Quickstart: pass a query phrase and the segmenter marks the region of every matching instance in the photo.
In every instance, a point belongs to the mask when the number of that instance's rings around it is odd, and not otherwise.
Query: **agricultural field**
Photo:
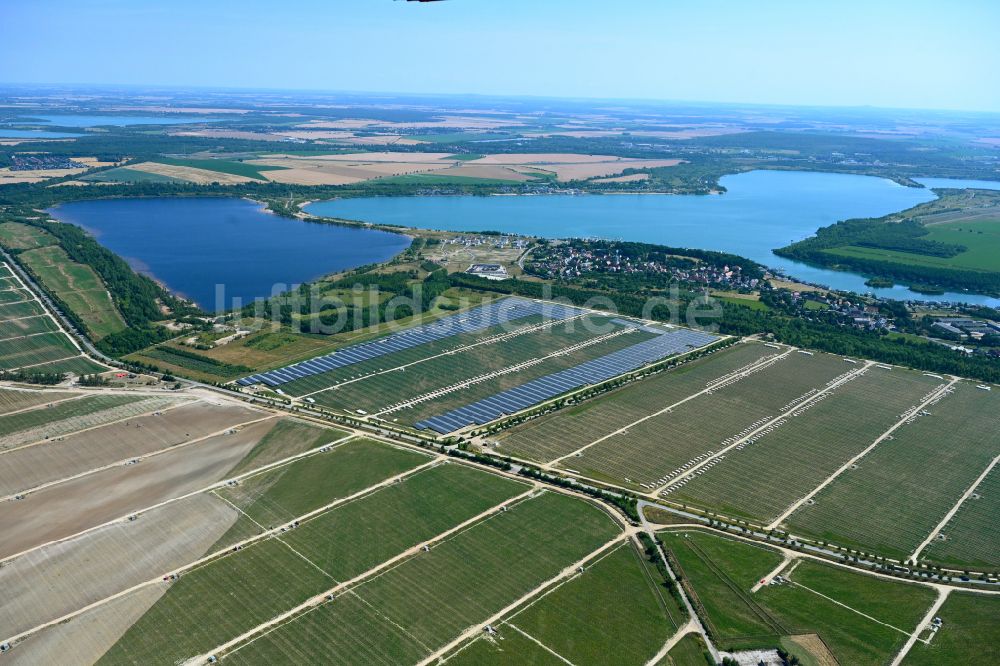
[[[12,250],[26,250],[35,249],[53,244],[56,240],[51,235],[40,229],[30,225],[14,222],[7,222],[0,225],[0,245]],[[8,269],[5,274],[10,274]]]
[[[952,592],[938,613],[943,623],[942,627],[933,635],[928,643],[918,641],[903,661],[903,666],[937,666],[943,664],[968,664],[996,662],[1000,657],[1000,624],[996,621],[1000,613],[1000,597],[979,595],[960,592]]]
[[[758,343],[741,343],[717,351],[669,370],[660,372],[596,398],[540,417],[495,435],[501,452],[534,461],[546,463],[571,453],[590,442],[652,415],[677,402],[706,389],[713,383],[732,373],[747,369],[753,365],[773,358],[787,349],[774,349]]]
[[[904,560],[921,546],[1000,452],[1000,440],[995,436],[1000,428],[1000,394],[981,390],[967,382],[960,382],[944,397],[930,405],[857,462],[857,468],[848,470],[815,496],[815,504],[804,505],[789,517],[787,525],[793,532],[869,549]],[[857,506],[878,506],[877,510],[858,512]]]
[[[604,512],[580,501],[552,493],[543,493],[515,504],[509,511],[496,513],[377,576],[362,581],[310,611],[303,612],[254,641],[240,645],[223,656],[223,662],[256,663],[308,659],[308,663],[378,663],[420,660],[453,642],[470,628],[479,632],[479,624],[507,606],[528,595],[570,565],[600,551],[620,530]],[[531,558],[518,557],[526,543],[532,544]],[[508,562],[517,557],[520,565],[512,569]],[[374,640],[364,638],[369,632]]]
[[[866,574],[808,560],[785,562],[781,573],[787,582],[765,586],[752,592],[755,582],[782,564],[783,556],[776,551],[695,530],[661,532],[661,537],[681,570],[719,649],[736,649],[788,645],[793,653],[809,645],[807,641],[788,642],[788,638],[815,635],[822,640],[811,643],[817,648],[822,645],[842,664],[874,665],[887,663],[915,629],[934,599],[934,591],[925,586],[879,579]],[[820,663],[824,663],[822,654],[808,655]]]
[[[538,650],[552,653],[573,664],[602,666],[613,653],[621,664],[646,664],[686,619],[672,598],[654,578],[658,573],[648,568],[634,545],[629,542],[600,557],[581,573],[495,624],[498,636],[482,636],[472,643],[462,647],[444,661],[455,666],[485,663],[531,663]]]
[[[842,379],[857,368],[838,357],[826,355],[804,355],[786,349],[786,354],[722,379],[673,403],[664,403],[652,418],[630,424],[608,435],[585,442],[589,447],[559,461],[557,466],[583,475],[650,492],[663,485],[668,477],[676,476],[673,471],[705,464],[796,407],[814,398],[832,382]]]
[[[690,633],[685,636],[673,647],[665,658],[656,666],[705,666],[709,663],[706,658],[706,647],[704,641],[698,634]]]
[[[762,433],[745,446],[733,449],[717,464],[665,496],[672,501],[719,510],[727,515],[761,519],[769,522],[872,444],[901,419],[901,415],[919,405],[927,394],[946,385],[943,381],[898,368],[891,371],[871,365],[863,374],[829,392],[825,398],[790,413],[770,431]]]
[[[994,467],[967,499],[961,503],[956,513],[943,527],[922,553],[922,559],[930,562],[995,571],[1000,567],[1000,467]]]
[[[924,240],[963,246],[965,250],[952,257],[938,257],[886,249],[852,246],[826,250],[829,255],[877,260],[905,266],[917,266],[937,268],[950,268],[987,273],[1000,271],[1000,219],[986,219],[979,218],[938,223],[927,226],[928,233],[920,238]]]
[[[50,246],[22,252],[18,255],[19,259],[41,282],[45,289],[53,294],[81,319],[92,337],[97,339],[122,330],[127,326],[112,301],[110,294],[103,282],[90,266],[73,262],[61,247]]]

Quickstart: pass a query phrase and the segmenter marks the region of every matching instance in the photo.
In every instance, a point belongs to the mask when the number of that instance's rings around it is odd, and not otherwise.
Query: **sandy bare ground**
[[[203,556],[236,520],[239,513],[211,494],[200,494],[152,510],[133,522],[115,523],[77,538],[39,549],[4,565],[0,570],[0,589],[4,589],[4,602],[0,606],[0,622],[4,635],[18,634],[106,598],[154,577],[182,566]]]
[[[119,466],[32,493],[22,500],[0,503],[0,532],[4,537],[0,544],[0,557],[6,557],[55,540],[62,539],[154,504],[195,491],[225,478],[227,474],[278,421],[271,420],[243,428],[238,434],[214,437],[197,444],[153,457],[131,466]]]
[[[169,408],[190,400],[189,398],[169,396],[152,396],[145,399],[75,417],[50,422],[36,427],[7,434],[0,441],[0,449],[8,450],[21,446],[76,433],[86,429],[102,426],[117,421],[137,416],[146,413]]]
[[[589,155],[565,153],[510,153],[504,154],[488,155],[478,159],[467,162],[467,164],[493,164],[516,165],[541,164],[564,164],[610,162],[624,161],[626,159],[611,155]]]
[[[272,155],[268,158],[284,158],[299,161],[323,161],[360,163],[386,162],[399,163],[426,163],[438,161],[444,161],[451,162],[452,153],[438,152],[423,152],[415,153],[384,151],[378,152],[352,153],[311,156],[307,158],[297,157],[293,155]]]
[[[224,138],[268,141],[274,141],[277,137],[271,133],[254,132],[239,130],[205,129],[203,130],[186,130],[170,132],[170,136],[187,136],[213,138]]]
[[[233,405],[220,406],[199,401],[163,412],[159,415],[150,414],[111,424],[64,438],[10,451],[0,455],[0,496],[8,495],[133,457],[140,457],[149,453],[194,440],[223,430],[239,423],[263,418],[263,414]]]
[[[626,182],[634,182],[648,180],[650,175],[646,173],[638,173],[624,176],[620,176],[604,178],[598,178],[594,180],[594,182],[601,183]]]
[[[269,158],[260,160],[252,160],[253,164],[289,167],[283,169],[263,172],[268,179],[274,182],[309,185],[318,184],[328,184],[332,185],[349,184],[379,178],[430,171],[441,168],[441,163],[399,162],[345,162],[335,161]]]
[[[199,184],[209,184],[217,182],[221,184],[236,184],[256,181],[247,177],[190,167],[169,165],[150,162],[128,165],[130,169],[166,176]]]
[[[67,622],[50,627],[16,644],[13,650],[4,655],[4,663],[20,666],[36,666],[40,664],[57,664],[61,666],[88,666],[94,663],[118,641],[124,633],[148,611],[167,589],[166,585],[142,588],[129,595],[113,600]]]
[[[532,176],[526,173],[515,171],[507,166],[495,165],[463,165],[444,169],[440,169],[428,172],[433,175],[454,176],[487,179],[498,179],[522,182],[531,180]]]

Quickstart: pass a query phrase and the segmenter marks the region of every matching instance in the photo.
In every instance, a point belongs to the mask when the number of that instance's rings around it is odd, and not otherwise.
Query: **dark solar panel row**
[[[718,339],[715,335],[684,329],[677,329],[667,332],[659,331],[661,335],[571,368],[542,377],[476,402],[418,422],[415,426],[420,429],[431,429],[441,434],[447,434],[468,426],[485,424],[507,414],[511,414],[583,386],[599,383],[667,357],[706,345]]]
[[[243,386],[263,383],[273,387],[306,377],[319,374],[459,334],[479,331],[502,323],[540,314],[549,319],[565,319],[583,313],[580,309],[553,303],[540,302],[514,297],[488,303],[466,312],[442,318],[433,323],[423,325],[368,342],[347,347],[323,356],[293,365],[239,379],[237,383]]]

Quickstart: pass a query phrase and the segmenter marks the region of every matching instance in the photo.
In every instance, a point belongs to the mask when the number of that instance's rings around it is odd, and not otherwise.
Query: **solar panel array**
[[[506,414],[511,414],[580,387],[599,383],[667,357],[706,345],[717,340],[718,336],[686,329],[677,329],[667,332],[657,330],[660,335],[571,368],[542,377],[476,402],[424,420],[415,424],[418,429],[430,429],[442,434],[447,434],[473,424],[480,425],[490,422]]]
[[[261,383],[274,387],[302,378],[319,374],[459,334],[475,332],[507,322],[535,315],[541,315],[549,319],[565,319],[584,313],[580,309],[554,303],[533,301],[516,296],[488,303],[463,313],[442,318],[433,323],[423,325],[368,342],[343,348],[329,354],[296,364],[239,379],[236,384],[246,386]]]

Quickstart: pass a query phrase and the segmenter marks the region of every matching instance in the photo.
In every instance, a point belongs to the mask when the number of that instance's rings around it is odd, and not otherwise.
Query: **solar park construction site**
[[[31,388],[7,382],[0,388],[0,664],[521,664],[695,664],[706,651],[719,661],[779,647],[815,664],[932,664],[974,646],[978,656],[996,636],[1000,586],[1000,388],[967,380],[787,346],[756,337],[738,338],[544,301],[511,296],[217,387]],[[51,362],[93,363],[74,346],[67,354]],[[25,297],[2,307],[34,302],[25,283],[11,286]],[[65,335],[54,324],[31,339]]]

